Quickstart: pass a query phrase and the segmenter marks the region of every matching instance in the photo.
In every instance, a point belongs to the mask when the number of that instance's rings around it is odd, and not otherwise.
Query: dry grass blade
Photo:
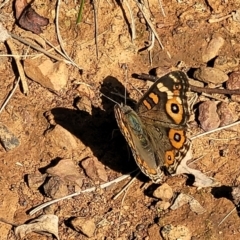
[[[236,207],[235,207],[222,219],[218,225],[219,226],[233,213],[236,209]]]
[[[79,195],[83,193],[92,192],[96,190],[97,188],[98,187],[94,187],[80,191],[77,192],[63,197],[46,202],[40,205],[29,212],[29,215],[32,215],[44,208],[48,206],[58,202],[62,200],[68,199]],[[101,189],[106,188],[112,185],[113,184],[117,183],[124,180],[125,179],[129,177],[132,172],[131,173],[124,175],[121,176],[109,182],[105,183],[101,185],[100,186]],[[133,171],[134,172],[137,170]]]
[[[162,1],[160,0],[158,0],[160,7],[162,13],[165,18],[166,16],[164,9],[162,5]]]
[[[113,198],[115,200],[127,189],[128,189],[130,185],[134,182],[136,178],[141,172],[139,170],[134,177],[122,188],[120,192],[116,194]],[[138,170],[137,168],[136,170]]]
[[[190,138],[192,140],[194,140],[195,139],[206,135],[209,134],[219,131],[221,131],[221,130],[229,128],[237,125],[240,124],[240,121],[237,121],[237,122],[221,127],[210,131],[199,134]]]
[[[135,0],[136,3],[138,7],[142,13],[147,23],[151,29],[159,43],[160,47],[164,50],[165,49],[153,25],[150,19],[150,15],[145,6],[137,1],[138,0]]]
[[[127,7],[130,15],[131,21],[131,33],[132,43],[136,37],[136,33],[135,22],[131,8],[127,0],[124,0],[122,1],[124,5],[125,3]]]
[[[14,87],[9,95],[6,100],[5,100],[0,108],[0,114],[5,107],[13,95],[19,83],[20,79],[20,77],[18,77],[18,78],[17,82],[16,82]]]
[[[62,50],[65,56],[65,58],[69,60],[72,64],[73,65],[79,69],[82,70],[82,68],[77,65],[70,57],[65,50],[62,38],[60,33],[59,26],[59,12],[61,1],[62,0],[58,0],[57,2],[56,13],[56,28],[58,40]]]
[[[119,236],[119,232],[120,222],[122,214],[122,209],[124,201],[127,195],[129,188],[130,190],[130,186],[133,182],[134,180],[135,182],[136,177],[139,175],[140,171],[139,171],[134,178],[133,177],[120,193],[115,196],[116,197],[119,196],[125,189],[125,192],[121,202],[121,209],[120,209],[118,222],[117,231],[116,238],[120,237]],[[117,198],[113,198],[115,199]]]
[[[14,57],[14,61],[15,60],[19,75],[21,80],[23,91],[24,94],[27,95],[29,91],[29,90],[23,67],[20,61],[20,57],[19,59],[18,54],[13,42],[13,39],[11,38],[7,40],[7,43],[13,55],[17,55]]]
[[[53,55],[47,51],[42,48],[35,45],[34,45],[28,41],[12,33],[8,33],[12,36],[11,37],[19,41],[24,44],[29,46],[34,49],[40,52],[41,52],[47,56],[55,60],[60,61],[64,61],[66,63],[70,64],[72,63],[66,60],[64,60]]]
[[[99,56],[98,47],[98,22],[97,18],[98,14],[98,9],[96,5],[97,5],[96,2],[96,0],[93,0],[94,17],[95,29],[95,38],[96,52],[97,60]]]

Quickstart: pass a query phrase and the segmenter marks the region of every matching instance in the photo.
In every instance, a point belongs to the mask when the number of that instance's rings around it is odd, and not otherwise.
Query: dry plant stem
[[[211,88],[199,87],[191,85],[189,85],[191,91],[197,92],[200,93],[205,93],[212,94],[210,93],[223,94],[233,95],[232,94],[240,95],[240,90],[238,89],[234,90],[224,89]],[[146,74],[137,74],[134,78],[145,80],[150,80],[148,81],[154,82],[158,80],[159,78],[155,76]]]
[[[125,3],[127,7],[130,14],[131,22],[131,34],[132,42],[134,41],[136,37],[136,33],[135,22],[131,8],[127,0],[124,0],[122,1],[124,5]]]
[[[229,101],[227,99],[223,99],[217,96],[214,96],[210,94],[208,94],[204,92],[202,92],[202,95],[212,99],[216,99],[215,100],[228,103]]]
[[[55,46],[50,42],[46,39],[44,37],[43,40],[52,48],[46,51],[51,52],[54,50],[64,58],[65,58],[65,55],[57,48],[60,48],[60,45],[56,46]],[[44,54],[42,53],[37,55],[33,58],[31,59],[34,59],[40,57]],[[68,61],[66,62],[71,64],[71,62]]]
[[[119,223],[117,227],[117,231],[116,238],[120,237],[119,236],[119,229],[122,212],[122,209],[124,201],[127,195],[128,191],[130,188],[130,184],[133,183],[133,182],[136,178],[137,175],[139,175],[140,171],[139,171],[135,177],[131,179],[129,183],[128,183],[124,189],[125,190],[126,190],[122,199],[121,203],[121,207],[120,209],[118,223]]]
[[[0,108],[0,114],[2,111],[5,107],[11,98],[15,91],[19,83],[20,79],[20,78],[19,76],[17,81],[18,82],[16,82],[14,87],[9,95]]]
[[[212,18],[207,21],[210,23],[216,23],[224,20],[232,16],[232,13],[230,14],[220,18],[214,19],[216,18]]]
[[[19,57],[14,57],[14,61],[15,60],[19,75],[21,80],[23,91],[24,94],[27,95],[29,91],[28,85],[27,82],[25,75],[25,73]],[[17,55],[18,54],[13,43],[13,39],[11,38],[10,38],[5,42],[8,44],[9,48],[11,51],[13,55]]]
[[[55,60],[60,61],[64,61],[66,63],[71,64],[71,62],[64,60],[53,55],[42,48],[35,45],[34,45],[28,41],[14,34],[9,32],[9,33],[11,36],[13,38],[19,41],[24,44],[29,46],[34,49],[41,52],[47,56]]]
[[[98,10],[96,5],[96,1],[98,0],[93,0],[94,17],[95,29],[95,37],[96,53],[97,59],[99,58],[98,43],[98,19],[97,21],[98,14]]]
[[[113,200],[115,200],[127,189],[128,189],[130,185],[134,182],[136,178],[140,173],[140,171],[138,171],[134,177],[122,188],[120,192],[116,194],[113,198]],[[138,170],[137,168],[136,170]]]
[[[199,134],[190,138],[192,140],[194,140],[195,139],[206,135],[209,134],[225,129],[235,126],[239,124],[240,124],[240,121],[237,121],[237,122],[221,127],[210,131]]]
[[[158,0],[160,7],[162,13],[165,18],[166,16],[166,15],[162,5],[162,1],[160,0]]]
[[[149,17],[149,13],[147,13],[145,9],[146,9],[143,4],[139,3],[138,0],[135,0],[136,3],[138,7],[142,13],[147,23],[151,29],[159,43],[160,47],[164,50],[164,47],[160,40],[160,39],[151,21]]]
[[[206,93],[210,93],[225,94],[230,94],[228,95],[235,94],[240,95],[240,90],[238,89],[234,90],[224,89],[210,88],[198,87],[191,85],[190,84],[190,89],[193,91],[201,93],[205,92]]]
[[[76,67],[80,70],[82,70],[82,68],[77,65],[70,57],[65,50],[64,47],[63,41],[60,33],[59,26],[59,12],[61,1],[62,0],[58,0],[57,2],[56,13],[56,28],[58,40],[62,50],[65,56],[65,58],[69,60],[72,64],[73,65]]]
[[[22,57],[20,58],[25,57],[27,56],[25,55],[22,55],[18,54],[20,55],[7,54],[3,54],[1,55],[0,53],[0,57]],[[38,56],[40,54],[31,54],[33,55],[30,54],[28,55],[26,55],[29,57],[33,57],[33,58]]]
[[[233,213],[236,209],[236,207],[235,207],[222,219],[218,225],[219,226]]]
[[[44,208],[50,205],[58,202],[62,200],[68,199],[79,195],[83,193],[92,192],[96,190],[97,188],[98,187],[93,187],[88,189],[80,191],[79,191],[75,193],[69,195],[56,199],[46,202],[40,205],[29,212],[29,215],[32,215]],[[131,173],[136,172],[134,171],[128,174],[124,175],[123,175],[109,182],[105,183],[101,185],[100,186],[101,189],[108,187],[115,183],[117,183],[124,180],[125,179],[129,177]]]

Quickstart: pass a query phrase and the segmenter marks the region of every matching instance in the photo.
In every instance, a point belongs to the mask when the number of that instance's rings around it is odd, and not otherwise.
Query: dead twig
[[[9,38],[6,42],[13,55],[17,55],[14,57],[13,57],[16,63],[16,64],[21,81],[23,90],[23,92],[26,96],[28,94],[29,90],[23,67],[20,61],[20,58],[17,56],[18,54],[13,42],[12,38]]]
[[[239,124],[240,124],[240,121],[237,121],[237,122],[221,127],[210,131],[199,134],[192,137],[189,139],[193,140],[195,139],[206,135],[209,134],[225,129],[235,126]]]
[[[148,11],[147,13],[146,7],[141,3],[140,3],[136,0],[135,1],[139,9],[142,13],[147,23],[151,29],[159,43],[160,47],[164,50],[165,49],[153,25],[150,19],[150,15]],[[167,51],[168,56],[171,58],[170,54]]]
[[[0,108],[0,114],[5,107],[13,95],[19,83],[20,79],[20,77],[18,77],[18,78],[17,82],[16,82],[14,87],[9,95],[6,100],[5,100]]]
[[[138,176],[140,172],[141,171],[139,171],[134,178],[133,177],[121,192],[119,192],[119,194],[114,197],[116,197],[120,195],[124,190],[125,192],[121,202],[121,206],[119,214],[118,223],[119,223],[117,227],[117,232],[116,236],[117,234],[116,238],[118,238],[119,234],[119,229],[122,212],[122,209],[124,201],[127,195],[127,193],[130,188],[130,186],[133,182],[134,180],[135,182],[136,176]],[[115,199],[117,198],[113,198]]]
[[[34,49],[40,52],[41,52],[47,56],[55,60],[59,61],[63,61],[68,64],[70,64],[72,63],[68,61],[55,56],[50,53],[42,48],[35,45],[34,45],[28,41],[14,34],[9,32],[9,33],[11,36],[13,38],[19,41],[24,44],[29,46]]]
[[[130,185],[134,182],[136,178],[141,172],[139,170],[134,177],[121,189],[121,191],[116,194],[113,198],[113,200],[115,200],[126,190],[127,191]],[[136,170],[138,170],[137,168]]]
[[[60,33],[59,26],[59,12],[61,1],[62,0],[58,0],[57,2],[56,13],[56,30],[59,43],[64,54],[66,59],[68,59],[72,64],[73,65],[79,69],[80,70],[82,70],[82,68],[77,65],[70,57],[65,50],[62,38]]]
[[[236,209],[236,207],[235,207],[222,219],[218,225],[219,226],[233,213]]]
[[[95,31],[95,38],[96,52],[97,60],[99,56],[98,45],[98,18],[97,20],[98,14],[98,9],[96,5],[96,1],[98,0],[93,0],[94,17]]]
[[[164,9],[162,5],[162,1],[160,0],[158,0],[160,7],[162,13],[165,18],[166,16]]]
[[[123,0],[122,2],[124,5],[125,3],[127,7],[130,15],[131,21],[131,26],[130,24],[131,28],[131,35],[132,43],[136,37],[136,33],[135,22],[133,15],[132,10],[127,0]]]
[[[96,190],[97,188],[98,187],[94,187],[80,191],[77,192],[63,197],[46,202],[40,205],[29,212],[29,215],[32,215],[44,208],[48,206],[58,202],[62,200],[68,199],[79,195],[83,193],[92,192]],[[117,183],[124,180],[129,177],[130,177],[130,174],[136,171],[136,170],[128,174],[124,175],[121,176],[109,182],[105,183],[101,185],[100,186],[101,189],[106,188],[112,185],[113,184]]]

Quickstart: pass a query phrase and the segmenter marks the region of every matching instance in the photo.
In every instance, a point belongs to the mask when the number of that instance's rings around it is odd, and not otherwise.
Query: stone
[[[75,184],[73,185],[77,184],[80,188],[82,185],[83,176],[82,176],[79,171],[79,167],[75,165],[72,159],[65,158],[67,159],[62,159],[54,166],[47,169],[46,172],[52,176],[55,176],[60,178],[64,181],[70,183],[68,182]]]
[[[38,189],[44,182],[47,176],[47,174],[42,174],[39,172],[35,173],[29,174],[27,176],[27,180],[29,188],[34,189]]]
[[[100,163],[96,157],[91,157],[86,159],[81,162],[81,165],[83,168],[88,177],[89,177],[93,180],[97,181],[100,179],[105,182],[109,181],[108,180],[108,177],[105,168],[105,167],[101,162]]]
[[[220,49],[224,44],[224,40],[225,41],[221,36],[217,36],[213,38],[212,38],[207,47],[203,52],[202,57],[203,62],[207,62],[206,63],[217,56]]]
[[[217,106],[215,102],[213,101],[208,100],[200,104],[199,109],[199,115],[198,119],[202,128],[205,131],[209,131],[218,128],[220,124],[220,119],[217,113]]]
[[[194,72],[194,78],[196,78],[198,80],[202,81],[206,83],[212,83],[217,85],[227,81],[229,76],[222,71],[220,69],[208,67],[202,67],[198,69]]]
[[[184,226],[180,225],[177,225],[176,227],[170,224],[167,225],[166,225],[161,229],[161,233],[164,240],[175,240],[179,239],[184,240],[191,240],[191,234],[188,228]]]
[[[12,150],[17,147],[18,147],[20,143],[18,139],[6,126],[1,123],[0,124],[0,141],[5,150],[8,151]]]
[[[166,183],[164,183],[156,189],[153,193],[153,196],[164,201],[170,201],[172,199],[173,195],[173,191],[171,187]]]
[[[56,125],[53,129],[53,130],[47,132],[45,136],[47,141],[50,141],[53,146],[58,147],[62,149],[67,149],[72,150],[77,148],[77,142],[73,135],[67,130],[61,126],[60,125]]]
[[[238,117],[236,113],[234,112],[233,112],[228,103],[224,102],[222,102],[217,105],[217,112],[219,116],[220,120],[220,126],[223,126],[228,125],[236,121],[237,119],[238,121]]]
[[[222,56],[218,56],[214,61],[214,68],[220,69],[222,71],[226,73],[232,72],[233,70],[238,69],[239,63],[239,59],[233,57],[229,57],[229,56],[224,55]]]
[[[44,184],[43,188],[46,195],[54,199],[60,198],[64,196],[68,195],[68,189],[65,182],[58,177],[52,177],[47,181],[48,182]]]
[[[238,72],[232,72],[229,76],[229,78],[227,82],[226,83],[226,88],[230,90],[239,89],[240,89],[240,71],[236,71]],[[240,102],[240,95],[236,95],[234,94],[230,96],[233,101]]]
[[[50,89],[56,91],[58,91],[62,89],[67,85],[68,77],[68,69],[66,65],[63,61],[59,61],[54,63],[50,60],[48,59],[41,63],[39,59],[26,59],[24,62],[24,68],[25,72],[28,77],[42,85],[42,86]]]
[[[93,220],[92,219],[88,219],[80,217],[77,217],[72,220],[71,219],[71,224],[76,231],[80,232],[89,238],[93,236],[96,228],[96,226]]]
[[[170,206],[171,204],[169,202],[163,201],[158,201],[156,204],[156,208],[158,211],[162,211],[167,210]]]

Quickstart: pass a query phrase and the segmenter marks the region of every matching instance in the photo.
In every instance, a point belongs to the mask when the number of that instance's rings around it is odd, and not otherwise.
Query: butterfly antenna
[[[128,69],[127,64],[124,63],[122,66],[123,70],[125,70],[124,74],[125,72],[124,76],[125,74],[125,85],[124,100],[124,105],[126,105],[127,93],[127,87],[128,81],[127,83],[128,79],[128,76],[127,78],[128,74],[128,70],[127,72]]]
[[[112,102],[118,105],[120,105],[120,104],[109,97],[102,93],[100,93],[100,96],[102,96],[106,98]]]

